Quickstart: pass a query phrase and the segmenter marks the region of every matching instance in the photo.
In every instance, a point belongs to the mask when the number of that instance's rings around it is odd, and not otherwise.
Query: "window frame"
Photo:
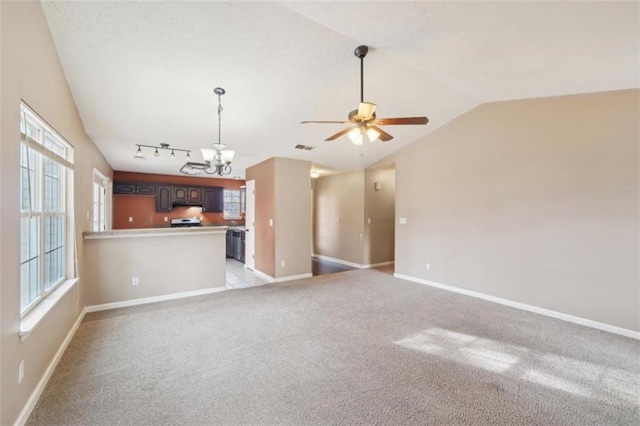
[[[20,311],[22,319],[65,282],[74,271],[72,262],[74,249],[71,244],[73,236],[73,207],[71,203],[73,196],[73,147],[43,119],[23,102],[20,104],[20,131],[21,135],[20,148],[20,227],[21,231],[20,252]],[[23,293],[30,299],[32,281],[23,282],[23,264],[37,260],[37,296],[24,304]],[[28,259],[23,262],[24,244],[24,218],[31,220],[36,218],[36,238],[31,238],[32,226],[29,222]],[[25,198],[24,171],[27,167],[28,194]],[[38,248],[31,257],[31,244],[37,240]],[[47,276],[55,271],[55,281],[46,282]],[[51,254],[60,249],[60,259],[50,260],[57,255]],[[52,231],[52,225],[59,229]]]
[[[98,170],[94,168],[93,171],[92,199],[92,207],[91,228],[93,232],[99,232],[108,230],[109,226],[108,222],[107,211],[109,203],[108,200],[108,192],[107,190],[109,179]],[[96,216],[96,197],[98,206],[97,211],[97,219]]]
[[[241,202],[241,190],[239,189],[224,188],[223,193],[223,219],[230,220],[238,219],[242,219]],[[228,213],[228,205],[234,205],[233,212]],[[228,193],[232,193],[228,198]],[[233,199],[237,196],[237,201]],[[237,210],[237,215],[233,214]]]

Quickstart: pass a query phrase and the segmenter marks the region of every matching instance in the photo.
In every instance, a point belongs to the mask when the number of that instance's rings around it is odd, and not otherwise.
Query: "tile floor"
[[[228,258],[226,260],[226,288],[231,289],[244,288],[263,285],[267,283],[267,281],[259,277],[250,270],[245,268],[243,263],[234,259]]]
[[[264,285],[268,282],[261,278],[250,270],[244,267],[244,263],[227,257],[226,262],[226,289],[232,289],[245,288]],[[320,275],[346,271],[356,269],[348,266],[324,260],[313,258],[312,261],[313,275]],[[395,265],[391,264],[375,268],[375,269],[388,274],[393,275]]]

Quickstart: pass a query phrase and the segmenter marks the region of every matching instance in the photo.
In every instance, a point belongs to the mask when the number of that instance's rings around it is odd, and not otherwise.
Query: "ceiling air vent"
[[[295,149],[305,150],[309,151],[315,149],[315,147],[313,146],[308,146],[299,144],[295,146]]]

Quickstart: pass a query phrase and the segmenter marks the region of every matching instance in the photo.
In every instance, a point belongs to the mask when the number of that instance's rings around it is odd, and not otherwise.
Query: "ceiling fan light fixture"
[[[424,125],[428,123],[428,118],[424,116],[420,117],[409,117],[377,118],[375,111],[376,109],[376,104],[364,101],[364,61],[369,49],[367,45],[360,45],[355,49],[354,54],[360,61],[360,103],[357,110],[350,111],[348,115],[348,121],[302,121],[301,124],[313,123],[334,124],[350,124],[356,127],[345,129],[325,139],[325,141],[332,141],[347,134],[350,140],[356,145],[362,145],[366,137],[371,143],[379,139],[383,142],[387,142],[393,139],[393,136],[378,127],[386,125]]]
[[[367,102],[361,102],[359,105],[358,114],[362,119],[366,120],[370,119],[373,115],[375,111],[376,107],[376,104],[371,103]]]
[[[362,145],[363,143],[363,137],[362,132],[360,127],[358,127],[348,132],[348,136],[351,141],[354,145]]]
[[[370,142],[374,142],[379,138],[380,134],[379,132],[374,129],[370,128],[368,128],[366,132],[368,138]]]

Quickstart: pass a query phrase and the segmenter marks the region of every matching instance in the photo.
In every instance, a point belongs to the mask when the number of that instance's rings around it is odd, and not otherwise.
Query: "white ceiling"
[[[232,175],[244,176],[245,168],[274,156],[310,160],[319,169],[329,171],[360,169],[380,160],[483,102],[551,96],[639,87],[639,2],[326,2],[105,2],[43,1],[43,8],[85,129],[115,170],[176,174],[185,158],[154,157],[148,150],[146,160],[134,160],[135,145],[168,143],[177,148],[192,149],[197,161],[201,161],[199,150],[217,141],[217,99],[212,88],[223,87],[222,141],[237,152]],[[365,62],[365,100],[378,104],[378,117],[429,116],[428,126],[385,126],[396,139],[355,147],[345,136],[331,143],[322,140],[343,128],[340,124],[298,124],[304,120],[343,120],[359,103],[359,61],[352,52],[360,43],[371,46]],[[296,144],[317,146],[312,152],[292,149]]]

